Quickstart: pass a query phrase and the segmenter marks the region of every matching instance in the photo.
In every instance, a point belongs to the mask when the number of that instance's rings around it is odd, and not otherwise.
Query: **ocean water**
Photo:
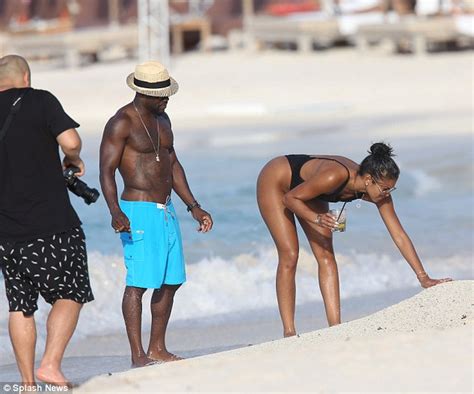
[[[285,125],[276,126],[240,127],[235,126],[192,133],[175,131],[177,154],[186,171],[192,191],[202,206],[212,214],[215,224],[213,231],[203,235],[196,231],[196,225],[177,196],[173,197],[180,220],[187,264],[187,282],[177,293],[172,317],[173,321],[204,318],[229,314],[244,316],[262,309],[277,308],[274,286],[277,260],[273,243],[259,215],[255,197],[256,178],[263,165],[274,156],[288,153],[341,154],[358,161],[363,159],[371,143],[379,139],[364,136],[359,127],[349,129],[336,125],[292,128]],[[384,138],[394,147],[402,174],[393,195],[396,209],[401,221],[414,243],[428,273],[434,277],[472,278],[473,226],[473,144],[471,135],[453,133],[445,136]],[[333,235],[341,281],[342,299],[418,286],[415,276],[394,245],[373,204],[354,202],[348,205],[347,232]],[[72,201],[84,224],[89,254],[89,270],[96,300],[84,308],[75,336],[104,335],[124,330],[120,307],[125,275],[119,238],[110,227],[110,217],[103,198],[88,207],[77,196],[71,195]],[[297,279],[297,304],[322,300],[317,283],[317,267],[303,234],[300,233],[300,257]],[[98,149],[100,140],[100,136],[84,138],[84,158],[88,169],[84,180],[91,186],[98,187]],[[3,295],[0,299],[0,353],[8,349],[6,301]],[[44,339],[44,322],[49,308],[41,301],[37,317],[39,337]],[[144,315],[144,325],[149,326],[149,315],[147,311]],[[0,293],[4,293],[3,280],[0,285]]]

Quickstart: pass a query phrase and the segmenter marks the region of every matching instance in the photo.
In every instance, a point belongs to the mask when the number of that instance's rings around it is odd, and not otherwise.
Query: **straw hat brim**
[[[152,89],[140,87],[134,84],[134,73],[131,73],[127,78],[126,82],[129,87],[133,90],[141,94],[149,96],[160,97],[168,97],[174,95],[178,91],[179,87],[178,83],[170,76],[170,82],[171,82],[170,86],[163,88]]]

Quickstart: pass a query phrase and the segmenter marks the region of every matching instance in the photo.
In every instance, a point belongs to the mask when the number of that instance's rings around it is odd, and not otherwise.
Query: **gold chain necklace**
[[[156,161],[160,163],[159,152],[160,143],[159,128],[159,124],[158,119],[156,119],[157,129],[157,144],[156,148],[155,145],[149,131],[144,122],[139,111],[138,110],[135,104],[135,102],[133,102],[133,104],[134,108],[137,113],[142,124],[149,138],[156,156]]]

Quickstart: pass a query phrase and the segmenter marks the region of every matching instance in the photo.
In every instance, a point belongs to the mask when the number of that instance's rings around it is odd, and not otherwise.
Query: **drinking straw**
[[[336,222],[338,222],[340,217],[341,216],[345,206],[347,203],[347,201],[345,202],[344,203],[338,216],[336,220]]]

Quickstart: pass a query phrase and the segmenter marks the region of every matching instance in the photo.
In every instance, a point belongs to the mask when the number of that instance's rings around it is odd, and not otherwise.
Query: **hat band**
[[[169,87],[171,84],[171,80],[169,79],[164,81],[154,82],[151,83],[134,78],[134,84],[139,87],[153,89]]]

